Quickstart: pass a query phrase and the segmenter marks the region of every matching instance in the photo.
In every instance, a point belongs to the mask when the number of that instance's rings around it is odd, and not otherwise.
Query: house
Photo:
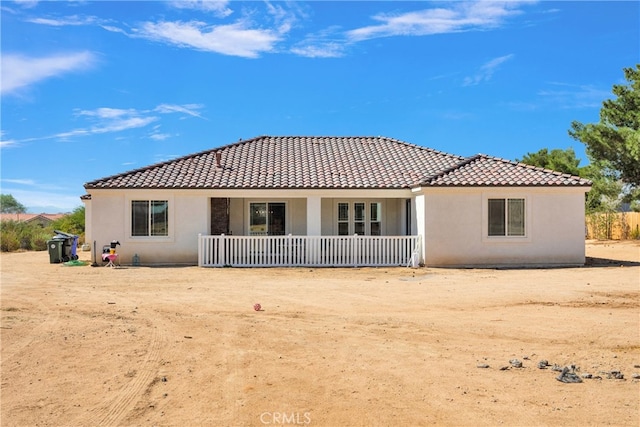
[[[37,224],[41,227],[45,227],[49,225],[56,220],[61,218],[68,214],[52,214],[42,213],[38,214],[20,213],[2,213],[0,216],[0,221],[11,221],[28,223],[33,224]]]
[[[585,260],[584,232],[585,228],[584,198],[592,183],[581,178],[484,155],[466,158],[385,137],[345,137],[261,136],[85,183],[86,229],[87,241],[96,241],[99,248],[115,239],[121,243],[118,252],[124,265],[136,255],[142,264],[198,264],[203,266],[352,265],[501,266],[538,266],[583,265]]]

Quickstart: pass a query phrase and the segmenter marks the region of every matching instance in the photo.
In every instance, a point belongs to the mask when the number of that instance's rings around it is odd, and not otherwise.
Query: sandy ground
[[[518,270],[370,268],[334,269],[206,269],[195,267],[71,267],[49,263],[47,252],[1,254],[1,425],[53,426],[142,425],[272,426],[283,425],[339,426],[500,425],[602,425],[639,426],[640,381],[633,376],[640,374],[640,242],[587,242],[588,267],[579,268]],[[542,359],[560,366],[577,365],[579,375],[591,374],[593,378],[569,384],[558,381],[556,370],[537,368]],[[522,361],[523,368],[512,367],[511,359]],[[625,378],[615,380],[610,372],[619,371]],[[261,303],[263,310],[254,312],[253,304]]]

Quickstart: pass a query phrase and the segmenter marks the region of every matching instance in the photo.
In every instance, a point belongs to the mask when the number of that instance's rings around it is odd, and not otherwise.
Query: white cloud
[[[167,139],[171,137],[172,135],[164,133],[152,133],[154,134],[150,134],[149,137],[150,138],[156,141],[162,141]]]
[[[167,104],[161,104],[153,110],[160,113],[181,113],[206,120],[197,110],[204,108],[201,104],[187,104],[183,105]]]
[[[73,15],[68,17],[60,18],[34,18],[28,19],[25,21],[32,23],[44,25],[55,26],[73,26],[90,25],[94,24],[99,20],[95,17],[91,16],[83,16]]]
[[[82,128],[56,134],[52,138],[57,138],[66,139],[77,136],[84,136],[124,131],[126,130],[144,127],[158,120],[158,117],[152,116],[139,116],[138,112],[134,110],[122,110],[101,108],[93,111],[82,111],[77,114],[93,117],[97,119],[97,124],[87,128]]]
[[[90,52],[85,51],[73,53],[53,55],[45,57],[29,57],[13,54],[6,54],[2,55],[2,63],[1,90],[2,94],[6,94],[13,93],[43,80],[59,76],[68,73],[87,69],[91,67],[95,64],[96,60],[95,56]]]
[[[108,119],[116,118],[137,113],[135,109],[125,109],[103,108],[99,108],[95,110],[81,110],[76,114],[86,116],[103,118]]]
[[[11,139],[7,139],[6,140],[4,131],[0,131],[0,148],[7,148],[9,147],[18,145],[17,141]]]
[[[3,179],[0,181],[15,184],[31,186],[35,186],[36,184],[35,180],[29,179]]]
[[[135,35],[151,40],[209,52],[213,52],[228,55],[252,58],[258,57],[260,53],[272,51],[275,44],[282,38],[277,32],[267,29],[254,29],[248,28],[248,24],[241,21],[233,24],[210,26],[198,21],[188,22],[146,22],[136,31]]]
[[[482,65],[476,74],[470,77],[465,77],[463,84],[465,86],[469,86],[476,85],[482,82],[485,82],[490,80],[497,69],[504,63],[515,56],[512,54],[507,55],[495,58]]]
[[[506,17],[520,13],[518,7],[524,2],[510,1],[479,1],[470,3],[452,2],[448,8],[434,8],[400,14],[381,14],[371,17],[380,24],[358,28],[347,32],[348,38],[352,41],[361,41],[374,38],[396,36],[419,36],[493,28],[499,26]]]
[[[303,41],[291,48],[291,52],[298,55],[307,57],[334,58],[344,56],[346,44],[342,34],[340,34],[340,29],[336,26],[332,26],[314,34],[308,34]]]
[[[565,109],[590,108],[598,108],[602,107],[602,102],[607,99],[611,98],[611,90],[598,89],[590,85],[579,85],[567,83],[555,82],[551,82],[552,88],[539,91],[538,95],[542,97],[550,103],[557,107]]]
[[[31,8],[36,7],[39,1],[37,0],[15,0],[15,3],[25,8]]]
[[[291,48],[291,52],[300,56],[314,58],[336,58],[344,56],[345,49],[344,44],[335,42],[329,42],[319,43],[308,43],[299,45],[295,47]]]
[[[173,7],[181,9],[190,9],[199,10],[207,12],[211,12],[220,17],[226,17],[233,13],[231,9],[227,8],[230,2],[227,0],[175,0],[170,3]]]
[[[86,118],[93,123],[91,125],[42,137],[35,137],[18,140],[0,140],[0,147],[18,146],[20,143],[53,139],[68,140],[72,138],[109,133],[116,133],[139,128],[143,128],[155,122],[160,121],[160,117],[153,113],[167,114],[178,113],[185,117],[189,116],[208,120],[197,111],[204,107],[200,104],[186,104],[182,105],[172,104],[161,104],[150,110],[125,109],[105,107],[98,108],[91,110],[76,110],[73,115]],[[149,136],[154,140],[163,140],[176,135],[156,132],[157,126]],[[0,137],[5,138],[2,133]]]

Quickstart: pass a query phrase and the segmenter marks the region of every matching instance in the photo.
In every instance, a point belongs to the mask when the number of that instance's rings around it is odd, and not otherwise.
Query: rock
[[[516,359],[513,359],[509,361],[512,366],[516,368],[522,368],[523,366],[522,362],[520,360]]]
[[[619,371],[611,371],[607,373],[606,374],[608,379],[624,379],[624,375]]]
[[[541,360],[540,362],[539,360],[538,367],[540,369],[545,369],[549,366],[549,362],[546,360]]]
[[[556,377],[557,380],[564,383],[582,383],[582,379],[577,375],[568,368],[570,367],[564,367],[560,375]]]
[[[479,364],[478,363],[477,368],[486,369],[490,367],[488,364]]]
[[[635,379],[640,379],[640,374],[632,374],[632,378]]]

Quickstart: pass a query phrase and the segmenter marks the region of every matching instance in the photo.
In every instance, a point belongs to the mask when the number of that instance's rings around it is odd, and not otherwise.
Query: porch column
[[[318,263],[320,254],[321,218],[321,197],[314,196],[310,197],[307,197],[307,236],[319,236],[316,238],[307,237],[307,243],[305,248],[306,254],[305,253],[307,263],[312,264]]]
[[[321,236],[321,197],[313,196],[311,197],[307,197],[307,236]]]
[[[419,194],[415,194],[413,206],[415,216],[416,234],[421,237],[420,247],[421,246],[420,262],[426,262],[426,254],[427,250],[426,245],[426,226],[427,222],[426,213],[426,198],[424,194],[417,193]]]

